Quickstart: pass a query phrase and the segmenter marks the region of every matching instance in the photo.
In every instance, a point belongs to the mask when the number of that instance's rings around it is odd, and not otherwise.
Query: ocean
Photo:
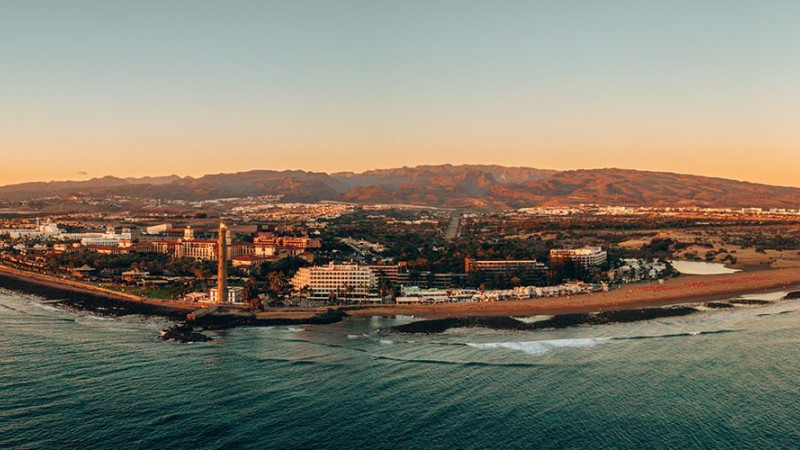
[[[451,330],[439,335],[394,334],[389,328],[414,318],[352,318],[334,325],[239,328],[210,333],[213,342],[186,344],[158,341],[157,333],[171,324],[165,320],[140,316],[106,317],[55,308],[43,298],[0,289],[0,448],[158,448],[185,449],[250,448],[465,448],[800,448],[800,302],[792,300],[761,307],[717,310],[642,322],[530,332],[499,331],[476,328]]]

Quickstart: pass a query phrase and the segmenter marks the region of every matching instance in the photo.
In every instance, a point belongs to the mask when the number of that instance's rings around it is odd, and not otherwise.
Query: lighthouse
[[[220,222],[218,241],[218,277],[217,296],[216,300],[217,304],[227,303],[228,299],[227,272],[228,242],[227,238],[228,234],[227,226],[222,222]]]

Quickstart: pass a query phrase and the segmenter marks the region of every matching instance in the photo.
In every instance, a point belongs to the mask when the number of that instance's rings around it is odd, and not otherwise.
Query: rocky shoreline
[[[204,342],[212,339],[195,330],[218,330],[244,326],[275,326],[321,324],[330,324],[339,322],[349,315],[343,309],[330,309],[319,312],[311,312],[307,317],[293,318],[264,318],[248,312],[236,314],[217,313],[207,315],[192,321],[187,320],[187,315],[198,308],[198,305],[181,304],[176,302],[138,301],[100,291],[88,289],[84,290],[70,284],[59,283],[60,280],[44,276],[6,269],[0,272],[0,284],[3,288],[35,295],[48,299],[50,304],[57,307],[91,312],[95,314],[114,317],[120,317],[130,315],[157,316],[178,322],[173,326],[161,332],[160,339],[184,342]]]
[[[478,327],[496,330],[521,331],[536,331],[550,329],[559,329],[572,327],[643,321],[667,317],[685,316],[699,311],[697,308],[686,306],[654,308],[620,311],[612,311],[596,313],[586,313],[557,315],[550,318],[530,323],[511,317],[472,317],[425,320],[393,327],[392,331],[401,333],[440,334],[452,328],[467,328]]]
[[[54,283],[48,283],[35,279],[25,278],[4,272],[0,272],[0,286],[7,289],[23,292],[43,297],[53,301],[52,305],[88,311],[102,315],[115,316],[135,315],[156,316],[180,320],[184,319],[189,308],[177,308],[165,305],[114,298],[108,295],[92,291],[82,291],[70,286],[61,286]]]
[[[575,327],[637,322],[664,318],[685,316],[707,310],[760,307],[776,303],[776,301],[747,299],[732,299],[727,301],[719,301],[682,305],[591,313],[562,314],[541,320],[532,322],[523,321],[510,316],[464,317],[423,320],[393,327],[388,331],[406,334],[439,334],[455,328],[486,328],[495,330],[516,331],[534,331]],[[792,292],[780,300],[800,299],[800,292]]]
[[[204,342],[214,340],[201,332],[211,330],[219,330],[247,326],[278,326],[301,325],[322,325],[340,322],[349,315],[342,309],[329,309],[325,312],[303,319],[277,318],[271,319],[257,318],[253,315],[229,314],[222,314],[208,315],[196,320],[189,320],[177,324],[161,332],[158,337],[163,340],[170,340],[183,343],[194,342]]]

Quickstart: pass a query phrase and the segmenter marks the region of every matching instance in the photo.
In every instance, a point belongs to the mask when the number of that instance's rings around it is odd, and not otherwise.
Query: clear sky
[[[557,169],[619,167],[694,173],[800,187],[800,0],[676,0],[533,0],[523,1],[419,0],[156,1],[0,0],[0,184],[34,180],[83,179],[97,176],[192,175],[259,168],[337,171],[438,163],[492,163]]]

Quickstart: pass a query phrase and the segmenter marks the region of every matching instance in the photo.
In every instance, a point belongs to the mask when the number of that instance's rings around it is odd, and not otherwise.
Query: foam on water
[[[512,342],[474,343],[468,343],[465,345],[480,349],[506,349],[519,351],[530,354],[543,354],[556,349],[567,348],[591,347],[609,341],[609,338],[579,338],[577,339],[562,339],[534,341]]]
[[[778,301],[784,298],[789,292],[783,291],[768,293],[760,294],[749,294],[740,296],[741,299],[750,300]]]
[[[28,302],[29,305],[44,310],[54,312],[61,311],[57,308],[46,304],[43,304],[32,300]]]
[[[104,321],[113,321],[114,319],[110,317],[97,316],[93,315],[87,315],[84,317],[86,317],[93,320]]]
[[[533,316],[526,316],[512,317],[512,318],[521,322],[530,324],[546,320],[552,319],[555,315],[535,315]]]

